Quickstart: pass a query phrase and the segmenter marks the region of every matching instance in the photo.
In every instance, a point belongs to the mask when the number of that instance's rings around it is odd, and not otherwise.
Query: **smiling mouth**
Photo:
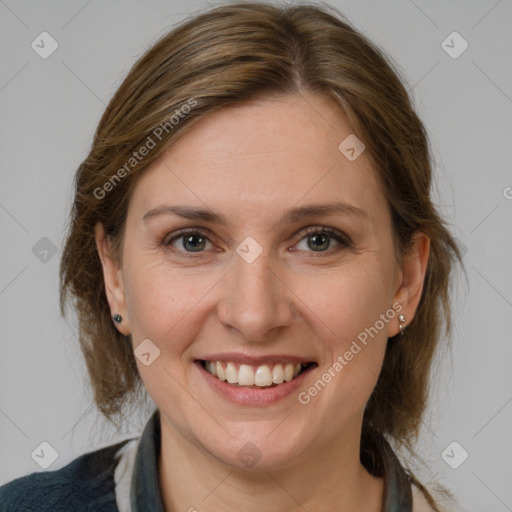
[[[256,366],[225,361],[209,361],[201,360],[200,363],[205,370],[219,380],[238,387],[263,388],[267,388],[276,387],[282,384],[293,380],[310,369],[317,366],[315,362],[307,363],[287,363],[265,364]]]

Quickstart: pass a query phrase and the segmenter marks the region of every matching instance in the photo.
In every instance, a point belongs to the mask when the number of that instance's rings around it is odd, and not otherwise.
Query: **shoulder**
[[[61,469],[53,471],[36,472],[16,479],[0,487],[0,511],[5,512],[66,512],[72,510],[76,512],[91,512],[95,511],[110,512],[118,512],[115,496],[114,473],[116,461],[116,454],[129,440],[125,441],[79,456]]]

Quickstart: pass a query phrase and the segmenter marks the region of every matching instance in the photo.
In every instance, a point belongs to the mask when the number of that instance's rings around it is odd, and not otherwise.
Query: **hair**
[[[77,170],[74,185],[75,193],[60,270],[60,307],[63,315],[69,294],[78,317],[78,337],[86,362],[96,405],[107,419],[124,418],[125,408],[139,400],[142,386],[131,344],[113,325],[95,241],[94,225],[101,222],[111,243],[112,254],[122,264],[123,233],[131,194],[143,171],[193,125],[219,109],[261,99],[277,98],[287,94],[317,93],[334,101],[364,144],[390,208],[395,249],[398,260],[407,252],[417,229],[430,238],[430,251],[422,295],[414,318],[402,334],[389,339],[380,376],[364,412],[361,453],[380,443],[365,443],[375,435],[386,436],[398,446],[413,450],[427,402],[431,368],[440,339],[447,339],[451,329],[450,297],[452,288],[450,276],[456,261],[462,263],[460,251],[431,200],[432,162],[429,139],[393,62],[330,6],[307,5],[280,6],[263,3],[241,3],[217,7],[184,22],[160,39],[136,62],[112,98],[99,122],[89,154]],[[439,510],[429,492],[411,475],[411,480],[421,488],[434,510]],[[138,152],[144,146],[151,149]]]

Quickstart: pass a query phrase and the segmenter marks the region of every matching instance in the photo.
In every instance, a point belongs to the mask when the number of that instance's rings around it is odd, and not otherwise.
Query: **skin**
[[[225,108],[200,121],[144,172],[136,186],[127,214],[122,266],[109,256],[109,245],[100,223],[95,230],[111,311],[124,317],[119,329],[125,335],[131,334],[134,348],[148,337],[162,353],[149,367],[136,360],[143,383],[161,413],[162,441],[159,478],[166,511],[297,511],[302,510],[381,511],[383,500],[383,480],[370,475],[358,460],[363,410],[375,385],[383,360],[387,339],[400,331],[396,316],[305,406],[298,402],[297,393],[268,406],[240,406],[227,401],[210,388],[193,361],[211,353],[232,352],[254,355],[293,354],[318,363],[299,391],[307,390],[350,346],[360,332],[372,325],[397,302],[410,323],[420,299],[428,257],[429,239],[418,232],[412,249],[399,266],[394,250],[389,209],[369,159],[365,152],[352,163],[337,148],[352,130],[334,104],[324,97],[298,94]],[[365,214],[321,214],[290,223],[277,221],[292,207],[341,201],[360,208]],[[165,204],[209,209],[226,216],[227,225],[163,214],[142,220],[147,211]],[[351,238],[348,247],[330,237],[316,242],[303,231],[306,226],[329,227]],[[248,235],[254,238],[264,251],[254,262],[248,264],[235,250]],[[194,227],[207,237],[192,240],[203,249],[194,253],[181,237],[166,245],[177,230]],[[248,441],[261,452],[261,459],[250,469],[236,455]]]

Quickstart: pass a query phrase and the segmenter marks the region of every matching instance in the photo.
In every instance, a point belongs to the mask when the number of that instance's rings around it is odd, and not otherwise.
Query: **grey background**
[[[92,406],[81,357],[74,335],[74,318],[61,319],[58,308],[58,268],[63,240],[63,228],[70,207],[72,175],[89,148],[94,130],[105,105],[139,54],[185,15],[209,8],[207,1],[44,1],[0,0],[0,124],[0,227],[1,231],[0,300],[1,349],[0,366],[0,483],[40,469],[30,454],[45,440],[59,453],[50,470],[61,467],[77,455],[137,434],[146,417],[143,411],[121,434],[104,424]],[[428,464],[420,472],[425,482],[435,479],[451,488],[467,510],[512,511],[512,389],[510,320],[512,313],[512,170],[512,69],[512,1],[506,0],[431,2],[416,0],[370,1],[345,0],[332,2],[364,33],[387,51],[401,68],[432,139],[436,161],[436,202],[467,251],[464,256],[469,282],[454,299],[455,327],[452,352],[440,358],[432,399],[418,451]],[[42,59],[30,46],[42,31],[48,31],[60,46],[48,59]],[[440,43],[455,30],[469,43],[469,48],[455,60],[444,51]],[[470,454],[458,469],[452,469],[440,455],[455,440]],[[450,453],[452,460],[461,456],[460,447]]]

